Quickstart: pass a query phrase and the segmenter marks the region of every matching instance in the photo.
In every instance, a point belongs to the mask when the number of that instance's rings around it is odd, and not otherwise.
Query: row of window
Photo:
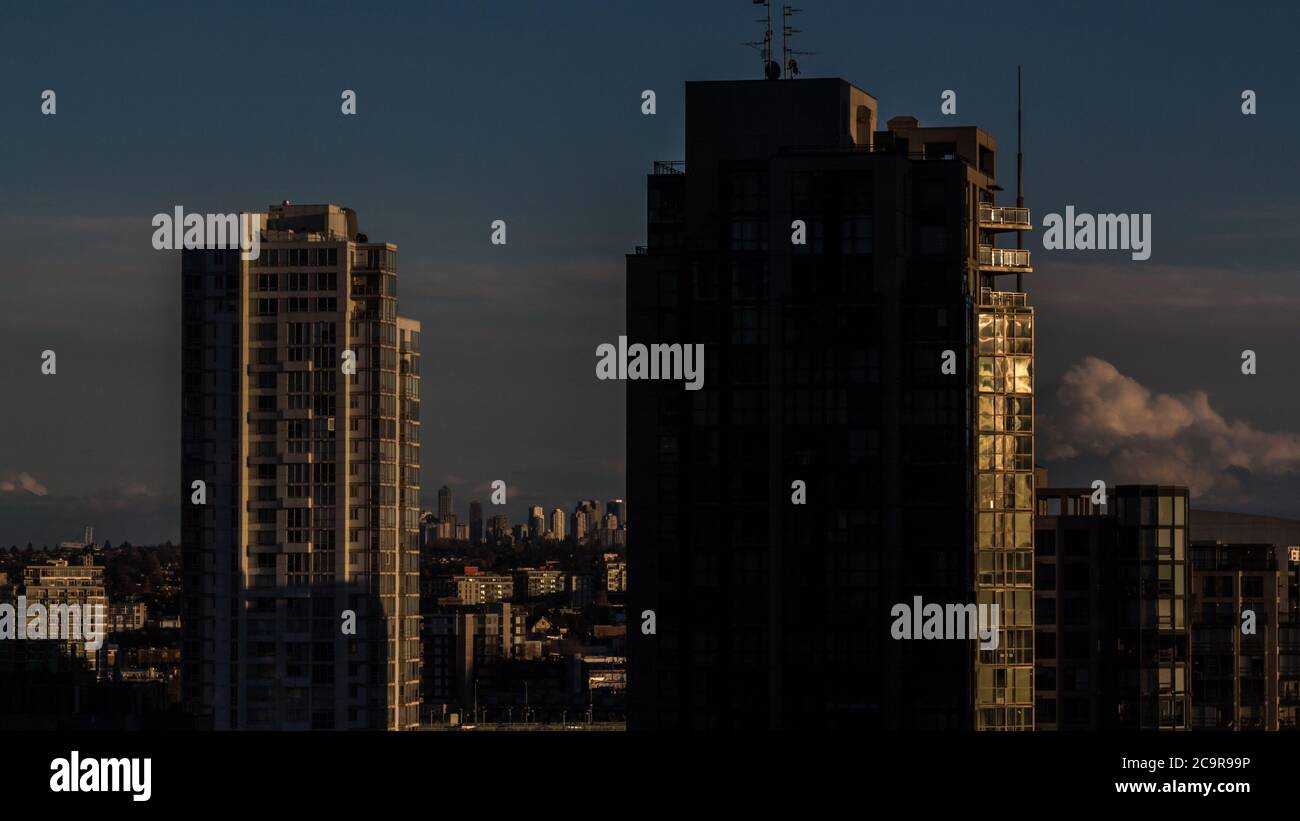
[[[338,263],[338,251],[337,247],[319,248],[271,248],[263,247],[255,264],[260,267],[316,267],[323,266],[336,267]]]

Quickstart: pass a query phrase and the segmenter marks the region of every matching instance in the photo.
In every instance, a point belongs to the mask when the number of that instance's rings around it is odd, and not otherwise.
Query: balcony
[[[981,204],[978,208],[978,225],[981,230],[990,231],[1010,231],[1033,230],[1033,225],[1031,219],[1030,210],[1026,208],[1002,207]]]
[[[1005,291],[995,291],[986,288],[981,290],[979,305],[990,307],[1023,308],[1027,307],[1026,293]]]
[[[978,246],[977,266],[981,270],[987,272],[1018,273],[1028,273],[1033,271],[1030,261],[1030,251],[1019,249],[1003,249],[985,245]]]

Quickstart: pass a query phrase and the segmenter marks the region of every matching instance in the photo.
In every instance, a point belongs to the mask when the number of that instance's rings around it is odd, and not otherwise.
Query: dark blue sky
[[[450,481],[460,509],[495,477],[518,488],[509,512],[623,495],[623,386],[593,379],[594,348],[622,331],[623,254],[644,240],[644,174],[654,159],[681,159],[683,81],[756,77],[757,6],[734,2],[470,2],[443,4],[228,4],[219,6],[31,4],[7,10],[0,70],[0,398],[0,542],[57,542],[93,522],[110,540],[178,537],[179,259],[150,249],[150,216],[180,204],[193,211],[259,210],[277,201],[334,202],[357,209],[364,232],[399,245],[401,312],[424,322],[425,495]],[[1286,3],[883,4],[805,0],[798,24],[806,76],[842,76],[880,99],[882,120],[904,113],[936,125],[942,90],[958,91],[958,116],[943,121],[979,125],[999,137],[1004,185],[1013,185],[1015,64],[1025,65],[1026,200],[1037,216],[1065,210],[1152,213],[1155,253],[1142,264],[1121,254],[1038,251],[1029,290],[1040,311],[1039,390],[1046,419],[1039,450],[1056,483],[1164,477],[1189,465],[1213,468],[1200,496],[1208,504],[1299,515],[1300,309],[1300,180],[1293,139],[1300,130],[1300,11]],[[1122,420],[1078,419],[1089,399],[1121,392],[1132,411]],[[1127,424],[1155,407],[1184,414],[1186,429],[1166,434]],[[57,377],[39,375],[39,352],[52,347],[60,357]],[[490,246],[488,224],[508,220],[509,246]],[[1260,374],[1241,377],[1241,349],[1259,352]],[[358,117],[338,113],[343,88],[358,92]],[[40,116],[40,91],[58,92],[58,115]],[[1257,91],[1259,115],[1241,116],[1240,92]],[[640,92],[657,91],[658,115],[640,115]],[[1060,448],[1079,427],[1089,432],[1071,455]],[[1124,377],[1081,362],[1101,359]]]

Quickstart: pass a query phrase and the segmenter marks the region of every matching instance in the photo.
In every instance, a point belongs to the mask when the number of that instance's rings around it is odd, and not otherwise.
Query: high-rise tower
[[[449,486],[445,485],[439,489],[437,497],[438,501],[438,518],[440,522],[449,521],[454,512],[453,495]]]
[[[291,205],[287,202],[262,215],[261,256],[247,261],[235,250],[193,250],[182,253],[183,293],[182,473],[187,492],[183,506],[183,691],[187,706],[217,729],[401,729],[419,724],[419,323],[397,316],[395,244],[371,242],[358,231],[355,212],[332,205]],[[192,504],[191,489],[196,481],[205,482],[206,503]]]
[[[686,392],[681,381],[628,381],[628,495],[638,501],[641,523],[629,548],[631,613],[656,612],[656,634],[630,629],[629,713],[632,726],[674,728],[1032,728],[1033,316],[1023,293],[996,290],[999,276],[1029,271],[1029,251],[997,247],[999,232],[1030,229],[1028,211],[995,205],[997,140],[976,127],[923,128],[913,117],[896,117],[879,129],[876,99],[840,79],[686,83],[686,161],[655,163],[648,181],[648,242],[627,258],[628,343],[704,344],[703,389]],[[904,641],[891,638],[891,606],[917,597],[934,604],[997,603],[1003,629],[997,650],[978,651],[971,641]]]

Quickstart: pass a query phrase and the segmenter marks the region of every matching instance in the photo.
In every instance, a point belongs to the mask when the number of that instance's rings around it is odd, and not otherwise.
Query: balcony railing
[[[1029,208],[1001,207],[981,204],[978,208],[978,222],[981,229],[994,231],[1015,230],[1033,230]]]
[[[1031,272],[1030,251],[1021,249],[1003,249],[981,244],[978,248],[978,266],[982,269],[988,271],[1019,272]]]
[[[685,173],[685,161],[654,161],[653,166],[653,175],[679,175]]]
[[[986,288],[981,290],[980,297],[980,306],[1011,307],[1027,307],[1026,293],[1007,291],[995,291]]]

